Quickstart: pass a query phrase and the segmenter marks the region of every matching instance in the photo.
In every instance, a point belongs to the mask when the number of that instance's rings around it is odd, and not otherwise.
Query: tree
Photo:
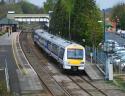
[[[117,27],[123,30],[125,30],[125,11],[120,17],[119,23],[118,21],[117,23]]]
[[[0,4],[5,4],[5,1],[3,0],[1,0]]]
[[[23,1],[19,3],[21,6],[23,13],[27,14],[25,13],[29,14],[33,13],[31,14],[38,13],[39,8],[36,6],[26,1]]]
[[[69,33],[71,33],[71,40],[81,43],[83,43],[82,40],[82,39],[86,39],[86,44],[90,46],[97,46],[102,39],[102,24],[101,24],[97,22],[101,19],[100,10],[97,8],[94,0],[84,0],[84,3],[83,0],[59,0],[56,4],[54,8],[54,10],[51,21],[50,22],[50,31],[51,29],[52,33],[57,34],[61,33],[61,37],[62,36],[65,38],[70,39]]]
[[[101,17],[100,12],[98,8],[97,8],[94,0],[84,0],[83,4],[82,1],[83,0],[75,0],[74,6],[72,24],[73,22],[72,28],[73,28],[72,32],[73,34],[73,38],[75,38],[75,36],[79,37],[79,39],[77,40],[77,37],[76,39],[77,41],[81,42],[79,41],[83,41],[81,40],[84,39],[86,40],[86,44],[90,46],[97,46],[98,44],[102,39],[102,27],[100,23],[97,22],[101,19]]]
[[[65,29],[63,25],[65,25],[66,20],[65,20],[65,16],[64,15],[65,15],[65,10],[63,10],[64,9],[62,5],[60,0],[57,3],[55,6],[57,7],[54,8],[54,11],[52,15],[52,18],[50,22],[51,24],[50,24],[50,30],[52,30],[52,33],[56,35],[56,34],[59,34],[59,32],[61,32],[60,34],[62,35],[65,35],[61,33],[65,30]],[[63,27],[61,27],[62,25]],[[58,13],[58,14],[57,14]],[[63,17],[64,17],[64,18]],[[60,22],[59,22],[60,21]]]
[[[16,12],[15,13],[19,14],[26,13],[24,14],[37,13],[43,13],[41,9],[34,5],[28,2],[22,1],[23,2],[19,2],[15,4],[12,4],[0,3],[0,18],[5,18],[8,11],[8,10],[12,10]]]
[[[71,32],[70,34],[71,28],[71,13],[73,9],[74,5],[73,7],[74,3],[74,0],[61,0],[63,5],[64,6],[66,11],[68,14],[68,22],[69,36],[70,41],[71,39]]]
[[[56,4],[58,0],[46,0],[46,2],[44,2],[44,10],[47,14],[50,10],[51,11],[54,9],[55,5]]]
[[[125,30],[125,24],[124,26],[125,22],[125,17],[124,19],[125,13],[125,4],[124,3],[121,3],[117,4],[117,5],[113,7],[112,12],[112,14],[111,19],[116,22],[116,27],[121,29]]]

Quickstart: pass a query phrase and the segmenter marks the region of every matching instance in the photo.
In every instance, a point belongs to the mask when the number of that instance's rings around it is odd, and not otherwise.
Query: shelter
[[[12,19],[4,18],[0,20],[0,31],[7,32],[16,32],[18,26],[18,22]]]

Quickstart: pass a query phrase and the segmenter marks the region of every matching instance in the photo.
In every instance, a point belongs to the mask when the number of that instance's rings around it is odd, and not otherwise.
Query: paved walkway
[[[43,88],[39,79],[36,73],[27,60],[23,52],[19,43],[19,34],[21,33],[13,33],[12,40],[13,52],[15,56],[16,63],[18,68],[17,72],[20,84],[21,92],[22,95],[28,94],[29,96],[33,94],[34,94],[34,96],[40,95],[43,89]]]
[[[9,54],[13,54],[12,58],[13,57],[14,57],[16,64],[13,64],[18,67],[16,69],[12,69],[14,70],[12,71],[17,70],[15,71],[17,74],[17,78],[14,78],[13,78],[14,80],[12,81],[15,81],[15,79],[17,80],[17,79],[18,77],[19,83],[18,81],[20,89],[19,95],[20,93],[21,95],[22,96],[42,96],[40,95],[43,89],[43,88],[39,79],[36,73],[27,60],[20,46],[19,41],[19,32],[15,32],[10,35],[7,34],[9,33],[7,33],[2,36],[0,36],[0,46],[4,46],[6,47],[7,45],[11,46],[12,44],[12,51],[13,51],[12,53],[10,52]],[[0,52],[3,52],[8,51],[2,48],[0,48]],[[10,61],[7,61],[9,66],[10,62]],[[13,76],[8,76],[11,77]],[[10,69],[9,67],[8,69]],[[16,96],[18,96],[17,94]]]
[[[11,45],[11,41],[12,35],[9,35],[9,37],[7,32],[6,34],[5,34],[2,36],[0,36],[0,45]]]
[[[104,78],[103,74],[101,72],[97,67],[96,64],[91,64],[91,63],[86,61],[86,64],[85,71],[90,78],[90,79],[95,80],[103,80]]]

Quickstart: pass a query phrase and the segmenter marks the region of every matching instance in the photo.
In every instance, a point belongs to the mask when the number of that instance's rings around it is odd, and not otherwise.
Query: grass
[[[115,77],[114,80],[115,85],[116,85],[121,88],[121,89],[125,91],[125,78],[121,78],[124,76],[117,76],[119,77]]]
[[[11,96],[10,93],[8,93],[6,88],[5,81],[0,81],[0,96]]]
[[[108,83],[112,85],[114,85],[118,87],[123,91],[125,91],[125,78],[122,77],[124,76],[118,76],[113,78],[115,79],[112,81],[106,81],[106,83]]]
[[[0,36],[1,36],[6,33],[4,32],[0,32]]]

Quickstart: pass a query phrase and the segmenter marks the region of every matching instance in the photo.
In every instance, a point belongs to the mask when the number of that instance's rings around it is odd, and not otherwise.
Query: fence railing
[[[100,69],[104,71],[105,74],[105,67],[107,58],[113,58],[108,56],[107,56],[105,52],[103,50],[99,49],[94,49],[92,52],[90,47],[86,47],[86,52],[87,60],[90,60],[91,56],[90,55],[91,51],[93,55],[92,58],[94,60],[92,60],[94,64],[96,64]],[[121,70],[120,64],[121,66],[120,62],[118,66],[117,66],[113,64],[113,68],[114,76],[117,74],[118,75],[125,75],[125,70]]]

